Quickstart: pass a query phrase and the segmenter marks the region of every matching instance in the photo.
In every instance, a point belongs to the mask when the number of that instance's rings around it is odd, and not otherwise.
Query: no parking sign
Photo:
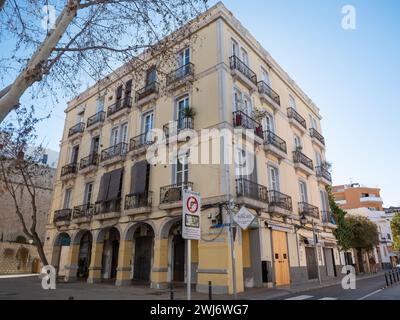
[[[182,234],[182,238],[190,240],[200,240],[201,235],[200,228],[201,201],[200,194],[189,190],[183,190],[183,205]]]

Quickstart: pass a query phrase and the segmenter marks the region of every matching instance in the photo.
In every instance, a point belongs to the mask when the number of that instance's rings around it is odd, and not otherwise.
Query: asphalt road
[[[341,285],[336,285],[319,289],[312,290],[280,297],[273,300],[400,300],[400,283],[396,283],[386,289],[386,281],[382,275],[374,278],[364,279],[356,281],[356,289],[349,289],[347,290],[343,289]]]

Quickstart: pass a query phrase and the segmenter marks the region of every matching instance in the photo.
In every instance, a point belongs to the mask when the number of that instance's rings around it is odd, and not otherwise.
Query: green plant
[[[391,222],[391,227],[393,235],[393,246],[396,250],[400,250],[400,213],[396,213],[394,216],[392,221]]]
[[[334,216],[337,225],[337,229],[333,232],[338,242],[340,248],[345,251],[351,248],[351,230],[347,220],[346,219],[347,212],[340,208],[336,203],[333,195],[331,190],[331,186],[326,186],[326,190],[328,194],[329,205],[332,213]]]
[[[347,216],[346,220],[350,227],[351,233],[351,247],[356,248],[361,248],[369,250],[378,245],[379,243],[379,235],[378,230],[376,225],[365,217],[359,216]]]
[[[183,110],[184,117],[187,118],[194,119],[194,118],[197,114],[196,110],[192,107],[188,107]]]

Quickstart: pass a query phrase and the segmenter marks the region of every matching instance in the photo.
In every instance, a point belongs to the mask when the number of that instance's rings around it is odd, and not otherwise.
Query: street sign
[[[248,228],[253,221],[255,217],[247,208],[243,206],[235,216],[233,216],[233,220],[244,230]]]
[[[183,206],[182,229],[182,238],[189,240],[200,240],[201,235],[200,228],[201,220],[200,222],[201,206],[201,201],[200,194],[189,190],[183,190]]]

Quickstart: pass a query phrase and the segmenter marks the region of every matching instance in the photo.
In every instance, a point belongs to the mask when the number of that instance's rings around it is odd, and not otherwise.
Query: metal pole
[[[210,302],[212,299],[212,283],[210,280],[208,283],[208,287],[209,291],[208,289],[209,297]]]
[[[187,273],[186,278],[187,286],[187,300],[191,300],[191,240],[187,238],[186,242],[187,248],[187,263],[186,261],[187,267]],[[185,166],[186,162],[187,161],[183,160],[182,167],[182,188],[181,192],[182,208],[182,212],[184,209],[183,196],[184,192],[185,176]],[[183,216],[183,211],[182,213],[182,218]],[[185,223],[184,220],[183,223]]]
[[[389,282],[386,271],[385,273],[384,276],[385,274],[386,285],[388,288],[389,284]]]
[[[230,197],[229,195],[228,211],[229,219],[229,229],[230,247],[231,255],[232,273],[232,277],[233,291],[234,299],[237,300],[237,296],[236,277],[236,271],[235,254],[234,249],[233,232],[232,228],[233,226],[233,222],[231,206]]]
[[[318,275],[319,284],[322,284],[321,275],[319,265],[318,256],[317,241],[315,229],[314,220],[312,220],[312,228],[314,241],[315,255],[316,263],[317,267]]]

